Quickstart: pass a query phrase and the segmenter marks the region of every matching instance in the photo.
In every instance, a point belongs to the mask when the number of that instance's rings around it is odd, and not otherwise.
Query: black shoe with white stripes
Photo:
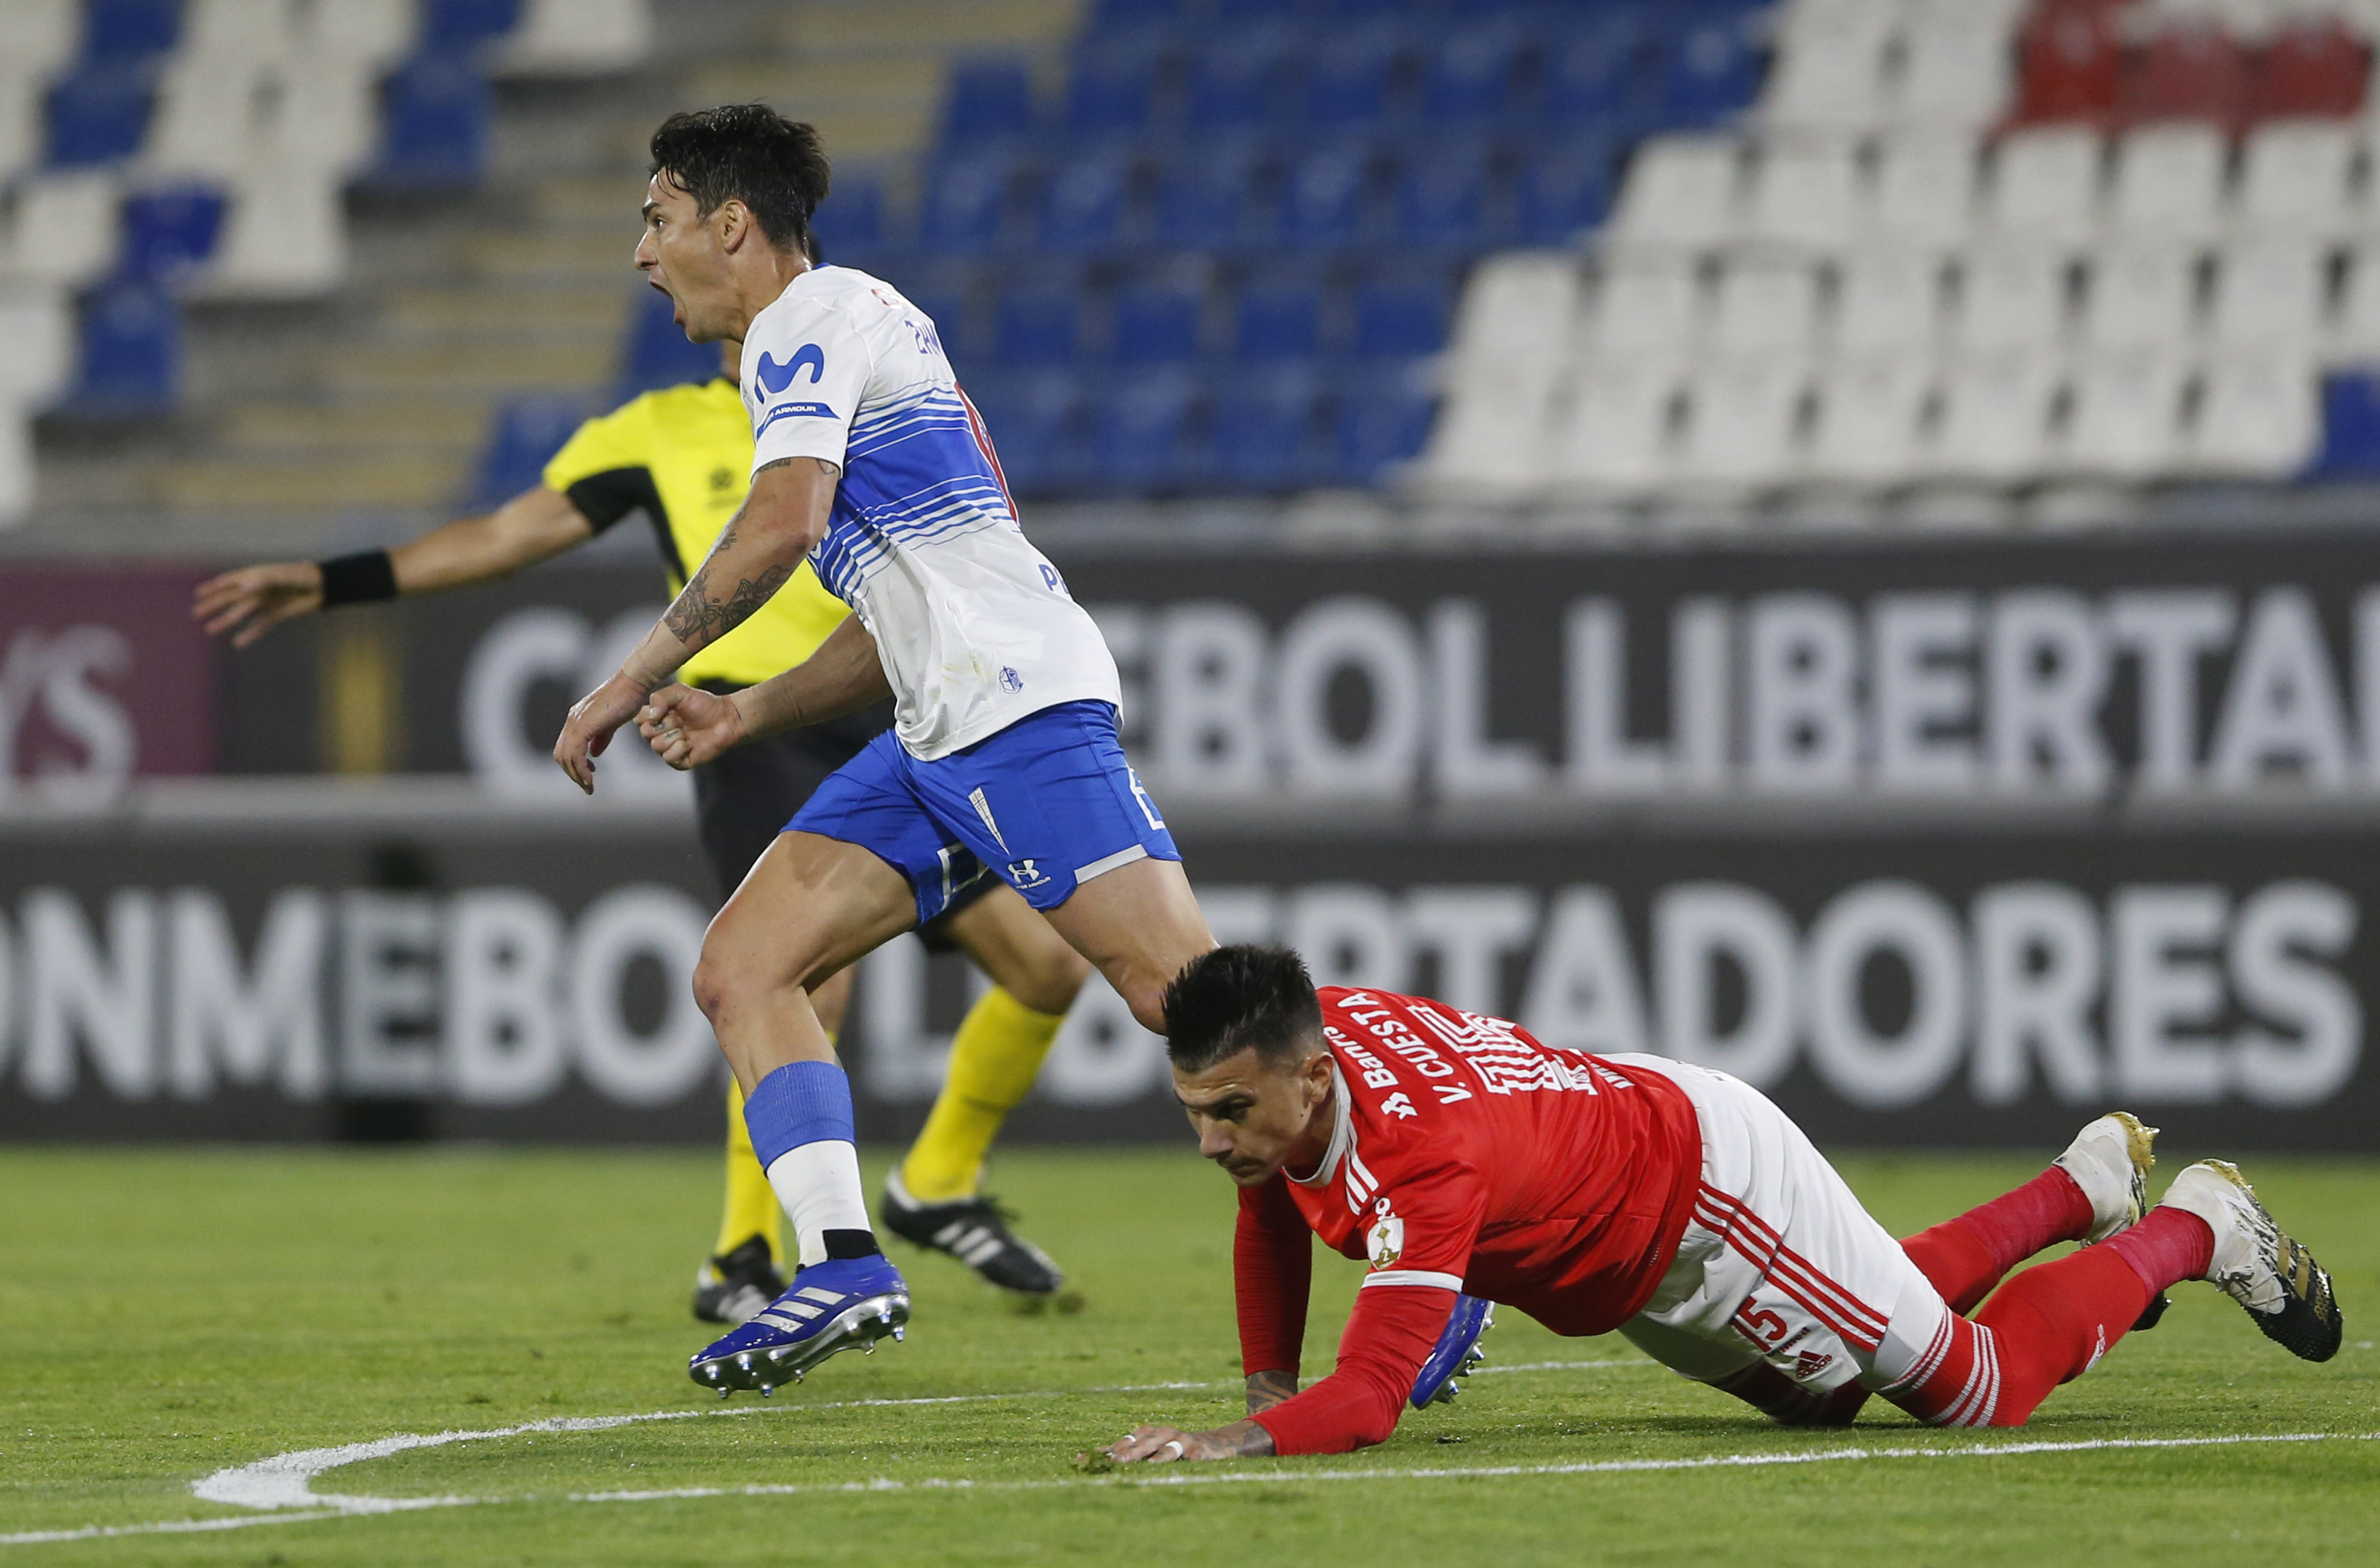
[[[693,1316],[703,1321],[739,1325],[752,1319],[787,1288],[787,1281],[778,1270],[767,1242],[757,1234],[727,1253],[708,1258],[698,1270],[693,1301]]]
[[[902,1185],[897,1170],[889,1177],[880,1208],[886,1230],[921,1247],[943,1253],[961,1261],[991,1284],[1026,1296],[1046,1297],[1057,1294],[1065,1275],[1044,1252],[1009,1229],[1010,1215],[994,1199],[981,1195],[929,1204],[913,1198]]]

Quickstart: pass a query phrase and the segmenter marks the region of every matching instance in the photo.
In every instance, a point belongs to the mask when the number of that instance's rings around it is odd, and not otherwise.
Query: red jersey
[[[1687,1095],[1665,1076],[1632,1071],[1597,1057],[1545,1046],[1514,1025],[1421,999],[1372,991],[1321,988],[1325,1037],[1337,1069],[1334,1134],[1320,1166],[1242,1191],[1234,1272],[1245,1371],[1296,1369],[1310,1275],[1310,1230],[1338,1252],[1370,1264],[1332,1376],[1258,1416],[1281,1453],[1338,1452],[1385,1439],[1459,1291],[1519,1308],[1565,1336],[1606,1333],[1639,1311],[1668,1270],[1691,1215],[1703,1161],[1699,1123]]]

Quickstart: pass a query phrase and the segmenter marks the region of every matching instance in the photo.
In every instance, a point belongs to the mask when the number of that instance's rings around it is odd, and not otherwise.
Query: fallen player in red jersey
[[[1156,1461],[1342,1452],[1385,1440],[1459,1291],[1518,1307],[1565,1336],[1621,1332],[1658,1361],[1791,1424],[1848,1424],[1871,1392],[1936,1426],[2021,1426],[2053,1388],[2086,1371],[2177,1282],[2209,1279],[2240,1300],[2265,1332],[2304,1359],[2328,1360],[2342,1333],[2329,1275],[2275,1225],[2233,1166],[2210,1161],[2185,1169],[2154,1209],[2144,1203],[2153,1131],[2121,1112],[2098,1118],[2044,1174],[2002,1197],[1901,1243],[1881,1229],[1791,1121],[1755,1089],[1727,1075],[1650,1055],[1596,1056],[1546,1047],[1515,1026],[1415,997],[1313,985],[1300,959],[1283,949],[1221,947],[1185,967],[1165,997],[1175,1088],[1208,1157],[1241,1188],[1234,1275],[1250,1416],[1208,1432],[1144,1425],[1109,1449],[1113,1459]],[[1311,1268],[1310,1234],[1369,1267],[1331,1374],[1301,1392],[1296,1385]],[[2090,1242],[2085,1250],[2025,1271],[1967,1316],[2016,1264],[2059,1242]]]

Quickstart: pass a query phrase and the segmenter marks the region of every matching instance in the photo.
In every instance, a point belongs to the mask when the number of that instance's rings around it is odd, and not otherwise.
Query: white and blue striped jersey
[[[977,743],[1036,711],[1073,700],[1120,701],[1117,668],[1093,620],[1071,597],[1060,574],[1024,537],[981,419],[959,388],[932,322],[887,283],[853,269],[830,266],[805,272],[753,320],[744,346],[739,381],[755,432],[755,469],[788,457],[820,457],[843,468],[827,533],[808,556],[821,581],[856,612],[873,637],[896,700],[895,727],[905,751],[928,761]]]

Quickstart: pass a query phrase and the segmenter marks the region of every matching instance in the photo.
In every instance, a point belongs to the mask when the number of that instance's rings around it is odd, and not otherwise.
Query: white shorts
[[[1641,1313],[1621,1331],[1659,1361],[1696,1381],[1718,1382],[1760,1359],[1815,1393],[1854,1380],[1937,1424],[1987,1425],[1998,1381],[1989,1332],[1953,1313],[1893,1236],[1876,1222],[1794,1123],[1756,1089],[1723,1073],[1643,1054],[1608,1057],[1623,1070],[1654,1072],[1680,1085],[1695,1107],[1705,1144],[1701,1186],[1675,1260]]]

